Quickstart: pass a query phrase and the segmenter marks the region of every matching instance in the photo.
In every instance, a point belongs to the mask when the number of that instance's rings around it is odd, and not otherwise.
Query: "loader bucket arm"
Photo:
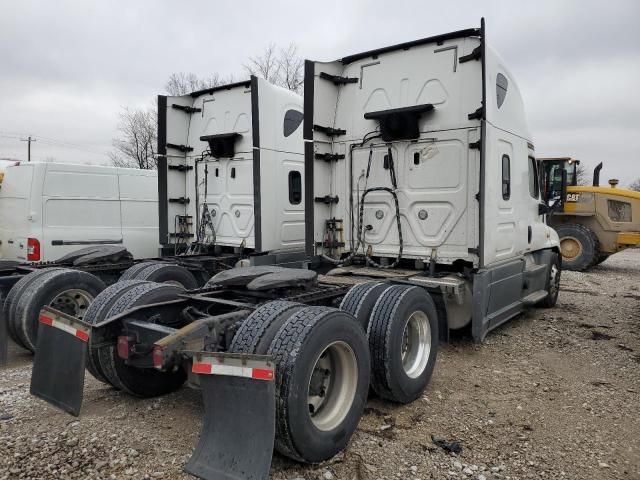
[[[207,480],[255,480],[268,478],[271,463],[275,431],[275,399],[274,366],[269,356],[210,353],[196,353],[193,361],[192,372],[198,375],[202,391],[205,413],[199,442],[185,469],[188,473]]]
[[[91,327],[78,319],[50,307],[44,307],[41,311],[37,345],[31,380],[30,393],[46,401],[56,407],[75,416],[79,415],[82,403],[85,372],[85,366]]]

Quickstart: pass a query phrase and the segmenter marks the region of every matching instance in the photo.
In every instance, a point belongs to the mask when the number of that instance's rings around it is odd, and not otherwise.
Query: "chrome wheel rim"
[[[80,319],[84,317],[87,309],[94,299],[94,296],[85,290],[77,289],[70,289],[64,291],[59,294],[50,302],[49,306]]]
[[[345,419],[355,399],[358,380],[358,370],[356,357],[351,347],[343,341],[336,341],[327,346],[319,356],[316,361],[308,384],[307,403],[311,420],[315,427],[323,431],[333,430]]]
[[[431,332],[428,318],[425,312],[419,311],[415,311],[409,317],[404,328],[402,340],[402,362],[403,368],[408,377],[413,378],[419,377],[425,370],[430,356],[431,344]]]

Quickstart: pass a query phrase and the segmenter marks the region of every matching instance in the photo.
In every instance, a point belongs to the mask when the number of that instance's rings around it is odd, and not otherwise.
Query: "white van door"
[[[121,245],[123,241],[121,227],[121,217],[117,169],[105,167],[98,168],[77,166],[49,165],[45,177],[43,191],[43,239],[41,246],[44,256],[49,260],[55,260],[71,252],[87,246],[98,245]]]
[[[28,239],[30,235],[37,239],[39,230],[30,232],[31,196],[34,172],[34,165],[22,165],[10,166],[5,170],[5,175],[0,188],[0,246],[2,259],[24,261],[28,261]]]

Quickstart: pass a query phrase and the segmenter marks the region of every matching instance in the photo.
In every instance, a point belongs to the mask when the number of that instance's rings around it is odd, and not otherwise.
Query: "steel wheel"
[[[49,305],[54,308],[75,317],[82,319],[87,309],[94,299],[94,296],[85,290],[75,289],[71,289],[63,291],[59,294],[51,301]]]
[[[346,342],[338,341],[329,345],[321,354],[315,363],[309,382],[307,401],[312,422],[319,430],[328,431],[334,429],[343,421],[350,410],[356,394],[358,379],[358,369],[356,357],[351,347]]]
[[[563,237],[560,243],[562,256],[569,260],[575,259],[581,255],[583,250],[582,245],[579,240],[573,237]]]
[[[411,378],[416,378],[420,376],[424,370],[429,360],[431,345],[431,332],[427,315],[421,311],[415,311],[410,315],[405,326],[403,334],[402,357],[402,364],[406,374]]]

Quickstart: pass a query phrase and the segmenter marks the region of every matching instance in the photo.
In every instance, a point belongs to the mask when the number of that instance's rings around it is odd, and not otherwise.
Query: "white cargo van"
[[[33,162],[16,164],[6,168],[0,187],[0,254],[3,259],[30,262],[53,261],[71,252],[87,246],[102,245],[120,245],[126,247],[135,258],[155,257],[158,251],[157,175],[156,171],[99,166]]]

